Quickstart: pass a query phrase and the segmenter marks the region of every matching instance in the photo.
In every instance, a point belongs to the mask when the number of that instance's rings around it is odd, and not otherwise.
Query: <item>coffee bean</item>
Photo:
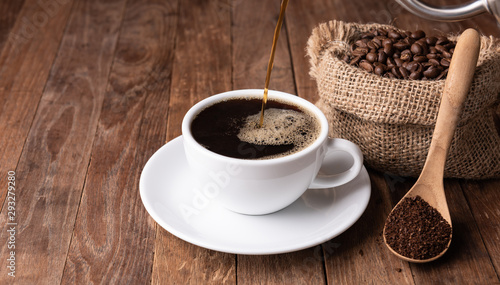
[[[443,45],[447,50],[451,50],[450,49],[455,47],[455,44],[452,42],[448,42],[450,43],[444,44]]]
[[[436,80],[439,80],[445,78],[447,74],[449,69],[445,69],[445,70],[441,72],[441,73],[437,78],[436,76]]]
[[[389,55],[387,56],[391,56],[393,55],[392,44],[393,43],[387,43],[389,44],[384,44],[383,50],[385,54]]]
[[[365,39],[362,39],[357,41],[356,40],[355,45],[356,47],[365,48],[367,47],[367,41],[366,43]]]
[[[367,47],[371,49],[377,49],[381,46],[379,45],[372,40],[373,41],[371,41],[367,43]]]
[[[445,37],[441,36],[427,36],[423,30],[409,31],[385,30],[381,28],[376,29],[371,29],[367,32],[361,33],[360,37],[350,46],[350,55],[341,57],[343,61],[361,68],[369,72],[388,78],[408,79],[415,80],[431,80],[445,78],[455,46],[455,42],[451,41]]]
[[[415,72],[412,72],[409,76],[410,79],[415,80],[421,79],[422,75],[422,73],[418,71],[413,71]]]
[[[432,64],[428,62],[422,62],[421,65],[422,65],[424,69],[428,67],[432,66]]]
[[[441,52],[447,52],[447,49],[443,46],[438,44],[434,46],[436,47],[434,48],[438,51],[437,52],[443,53]]]
[[[401,35],[397,32],[393,30],[392,30],[390,31],[389,31],[387,35],[388,35],[389,38],[394,39],[400,39],[401,37]]]
[[[414,39],[418,39],[426,37],[425,36],[425,32],[421,30],[418,30],[411,33],[410,37]]]
[[[450,63],[450,59],[446,58],[442,58],[444,59],[441,59],[440,64],[445,67],[449,67]]]
[[[448,43],[449,41],[446,37],[442,36],[438,36],[437,39],[436,43],[434,44],[438,45],[442,45]]]
[[[380,76],[382,76],[384,74],[385,70],[385,68],[381,65],[379,65],[375,67],[374,72],[376,74]]]
[[[437,38],[432,36],[433,37],[427,37],[426,40],[427,44],[430,45],[435,45],[437,41]]]
[[[416,55],[418,55],[422,54],[423,50],[422,46],[420,44],[416,43],[414,43],[411,47],[411,52]]]
[[[366,57],[367,60],[372,63],[376,61],[378,58],[378,57],[375,53],[371,52],[367,54]]]
[[[399,69],[400,74],[404,77],[403,78],[407,79],[409,75],[408,71],[405,67],[401,66]]]
[[[452,54],[446,51],[443,51],[442,53],[443,57],[451,59],[452,55]]]
[[[386,62],[387,58],[387,54],[382,50],[380,50],[378,54],[378,62],[382,62],[380,63]]]
[[[403,62],[404,61],[400,58],[395,58],[394,61],[397,67],[401,67]]]
[[[423,38],[416,42],[418,44],[422,47],[422,54],[428,54],[429,52],[429,45],[426,43],[425,38]]]
[[[397,77],[393,74],[390,72],[388,72],[383,75],[391,79],[397,79]]]
[[[423,72],[423,74],[426,78],[431,79],[436,78],[441,72],[438,67],[434,66],[430,66],[428,69]]]
[[[361,56],[357,56],[353,58],[350,62],[351,65],[355,65],[359,63],[360,62],[362,57]]]
[[[428,62],[435,66],[439,66],[440,64],[440,62],[436,59],[429,59],[429,60]]]
[[[408,49],[407,49],[401,52],[401,54],[400,59],[404,61],[407,61],[411,59],[413,55],[412,56],[412,51],[411,51]]]
[[[360,68],[361,67],[368,72],[373,72],[374,69],[372,64],[365,60],[362,60],[359,64]]]
[[[391,69],[392,75],[393,73],[396,78],[400,78],[402,77],[398,67],[394,67]]]
[[[386,64],[388,68],[392,68],[392,67],[396,66],[396,64],[393,58],[388,58],[386,62]]]
[[[399,41],[395,43],[394,42],[393,47],[399,50],[403,50],[408,48],[409,46],[409,44],[402,41]]]
[[[413,57],[413,60],[419,62],[423,62],[427,61],[427,57],[422,55],[417,55]]]
[[[420,69],[421,69],[421,67],[420,63],[419,63],[415,61],[411,61],[413,62],[409,62],[406,67],[408,70],[409,71],[413,73],[414,72]]]
[[[431,59],[437,59],[439,57],[438,54],[434,53],[430,53],[425,56],[430,60]]]
[[[351,53],[355,56],[364,56],[369,52],[368,48],[364,47],[359,47],[357,48]]]
[[[385,36],[387,36],[388,32],[385,30],[381,28],[378,28],[377,31],[378,35]]]

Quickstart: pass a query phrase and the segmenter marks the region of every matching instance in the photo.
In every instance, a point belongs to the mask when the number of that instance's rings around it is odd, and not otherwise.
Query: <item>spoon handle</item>
[[[442,180],[444,172],[444,168],[449,148],[450,147],[461,112],[472,82],[480,48],[480,38],[478,32],[473,29],[466,29],[459,38],[454,51],[445,83],[435,127],[427,158],[423,169],[421,177],[430,177],[431,179]]]

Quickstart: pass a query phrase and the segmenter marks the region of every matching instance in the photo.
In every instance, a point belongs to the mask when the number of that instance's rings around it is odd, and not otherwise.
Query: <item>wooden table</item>
[[[263,88],[272,37],[281,1],[259,0],[212,1],[198,0],[116,0],[112,1],[82,0],[13,0],[0,2],[0,196],[3,202],[0,219],[0,284],[56,284],[60,283],[153,284],[263,284],[267,283],[298,284],[428,284],[432,283],[475,284],[500,283],[500,180],[472,181],[445,179],[445,186],[454,225],[453,243],[445,256],[430,264],[409,264],[390,254],[383,244],[381,234],[384,222],[392,207],[410,187],[415,180],[369,169],[373,195],[363,216],[346,232],[321,245],[292,253],[262,256],[235,255],[217,252],[192,245],[172,235],[157,224],[147,213],[140,199],[138,183],[142,169],[155,150],[181,134],[180,123],[187,109],[202,98],[224,91],[246,88]],[[459,23],[430,22],[411,15],[392,0],[371,1],[357,0],[293,0],[289,2],[284,29],[279,42],[270,88],[300,95],[315,103],[318,97],[315,83],[308,74],[309,64],[305,54],[305,44],[313,28],[320,23],[334,19],[355,22],[393,23],[400,28],[413,30],[458,32],[472,26],[487,35],[500,36],[500,31],[493,17],[485,14]],[[8,189],[8,182],[15,180],[15,189]],[[15,278],[10,274],[14,255]],[[459,3],[442,0],[435,5]],[[9,198],[15,194],[15,205]]]

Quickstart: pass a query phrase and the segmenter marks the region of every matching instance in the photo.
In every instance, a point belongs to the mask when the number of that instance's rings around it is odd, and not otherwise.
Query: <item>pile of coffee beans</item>
[[[456,43],[443,36],[426,36],[425,32],[421,30],[400,32],[395,30],[387,30],[379,28],[371,30],[362,34],[360,39],[356,40],[351,47],[351,54],[346,54],[342,60],[352,65],[357,66],[371,73],[390,78],[420,80],[435,80],[444,79],[447,74],[451,59]]]
[[[393,210],[386,221],[385,230],[385,238],[389,246],[395,251],[402,255],[410,258],[422,260],[431,258],[441,253],[447,246],[451,238],[452,229],[449,223],[443,218],[439,212],[419,196],[410,198],[406,198],[402,200],[398,207]]]

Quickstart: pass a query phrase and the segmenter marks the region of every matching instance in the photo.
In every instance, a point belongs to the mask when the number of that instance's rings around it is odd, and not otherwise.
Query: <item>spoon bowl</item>
[[[402,201],[408,198],[419,196],[431,206],[436,209],[452,228],[452,222],[446,199],[443,182],[445,162],[460,116],[465,101],[471,85],[479,53],[480,45],[480,41],[479,34],[473,29],[468,29],[462,33],[458,40],[453,54],[445,84],[437,118],[428,154],[422,171],[416,183],[393,209],[390,215],[400,206]],[[443,255],[447,250],[451,242],[451,234],[449,241],[444,250],[440,253],[427,259],[416,259],[401,255],[388,245],[386,237],[387,220],[383,232],[384,242],[391,252],[400,258],[407,261],[417,263],[423,263],[435,260]]]

